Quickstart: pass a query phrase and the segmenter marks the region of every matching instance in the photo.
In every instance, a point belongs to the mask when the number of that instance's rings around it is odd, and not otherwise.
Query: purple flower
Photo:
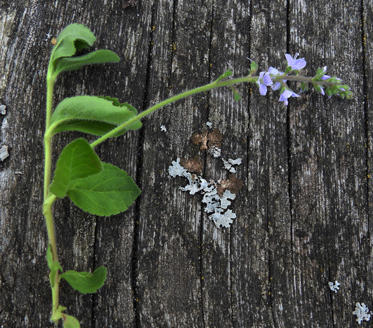
[[[285,73],[281,72],[277,69],[273,67],[269,67],[268,74],[269,72],[270,76],[275,76],[284,74]],[[281,83],[280,82],[276,82],[271,86],[272,90],[276,91],[277,90],[281,87]],[[286,83],[286,80],[283,80],[284,83]]]
[[[321,80],[326,80],[332,77],[330,76],[325,74],[321,77]],[[325,73],[327,70],[327,66],[324,66],[323,69],[324,74]]]
[[[260,72],[259,77],[257,81],[257,83],[259,87],[259,91],[262,96],[266,95],[267,91],[267,86],[271,86],[273,83],[270,76],[268,72]]]
[[[288,66],[291,67],[292,70],[299,70],[305,67],[306,66],[306,62],[304,58],[296,59],[297,58],[299,54],[297,53],[296,53],[293,58],[290,54],[285,54],[285,56],[287,60]]]
[[[285,89],[281,94],[279,99],[280,103],[281,101],[284,102],[284,105],[288,106],[288,98],[293,97],[299,97],[299,95],[295,93],[291,90],[289,89]]]

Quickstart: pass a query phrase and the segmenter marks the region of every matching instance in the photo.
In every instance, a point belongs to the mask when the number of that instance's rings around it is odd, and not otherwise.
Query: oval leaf
[[[232,75],[233,74],[232,71],[229,70],[225,72],[218,77],[214,82],[215,83],[216,83]]]
[[[52,135],[64,131],[77,131],[91,134],[101,136],[128,120],[136,116],[138,112],[133,107],[126,103],[117,105],[112,98],[106,99],[102,97],[90,96],[78,96],[64,99],[57,107],[51,117],[51,124],[49,133]],[[135,130],[141,128],[142,123],[138,120],[115,136],[123,134],[126,130]]]
[[[55,68],[56,62],[59,58],[68,57],[75,55],[76,51],[84,49],[92,46],[96,39],[94,35],[89,28],[81,24],[74,23],[69,25],[64,29],[61,32],[58,36],[56,45],[53,49],[51,59]]]
[[[126,210],[134,202],[141,192],[130,176],[128,176],[126,172],[115,166],[107,163],[103,163],[103,169],[100,173],[76,180],[71,186],[68,191],[67,194],[74,204],[83,210],[92,214],[102,216],[108,216],[117,214]]]
[[[103,266],[99,266],[93,273],[87,272],[78,272],[74,270],[69,270],[60,275],[60,277],[67,281],[72,288],[78,291],[83,294],[94,293],[100,288],[102,287],[106,279],[107,273],[107,269]]]
[[[68,71],[80,69],[82,67],[86,65],[104,63],[116,63],[120,61],[119,56],[114,52],[110,50],[98,50],[81,56],[73,57],[62,58],[58,60],[55,67],[54,74],[57,75],[64,71]]]
[[[59,198],[65,197],[67,191],[74,180],[86,177],[90,175],[99,173],[102,169],[102,165],[100,159],[86,140],[82,138],[80,138],[73,141],[63,149],[57,161],[54,178],[52,183],[50,186],[50,191]]]
[[[62,314],[63,324],[63,328],[80,328],[80,324],[78,320],[74,317],[66,314]]]

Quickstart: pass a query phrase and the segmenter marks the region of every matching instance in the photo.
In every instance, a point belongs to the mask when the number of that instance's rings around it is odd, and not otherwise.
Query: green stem
[[[194,89],[183,92],[177,95],[171,97],[147,109],[136,116],[125,122],[102,136],[91,143],[91,147],[93,148],[100,144],[109,138],[113,137],[118,133],[138,120],[139,120],[159,109],[171,103],[173,103],[189,96],[208,91],[212,89],[223,87],[230,87],[236,84],[245,83],[256,83],[258,76],[252,76],[247,76],[234,79],[220,81],[216,81]],[[293,75],[284,75],[282,76],[277,76],[272,78],[274,82],[281,82],[285,79],[291,81],[314,83],[322,85],[331,85],[336,84],[331,82],[323,81],[312,81],[312,77],[299,76]]]
[[[44,173],[44,202],[48,196],[48,190],[50,182],[51,173],[52,157],[51,148],[52,150],[52,140],[45,132],[44,141],[45,160]],[[47,132],[50,125],[51,116],[52,112],[53,100],[53,94],[54,84],[55,80],[48,76],[47,81],[47,95],[46,112],[45,131]]]
[[[43,208],[43,212],[46,222],[48,237],[49,244],[51,245],[51,249],[53,258],[53,261],[58,262],[57,244],[56,243],[55,228],[53,216],[53,204],[56,199],[56,195],[51,195],[44,201]],[[52,316],[53,318],[59,306],[59,285],[60,279],[58,270],[55,275],[54,285],[52,288]]]
[[[314,82],[313,77],[309,77],[297,75],[287,75],[285,74],[281,76],[277,76],[273,77],[272,75],[272,80],[275,82],[282,82],[283,80],[299,82],[314,83],[320,85],[331,86],[337,84],[334,82],[329,82],[326,80],[315,81]]]
[[[255,82],[258,77],[252,76],[247,76],[229,80],[214,82],[205,85],[197,88],[186,91],[162,101],[159,103],[147,109],[136,116],[125,122],[102,136],[91,143],[92,149],[98,145],[108,139],[114,136],[118,133],[138,120],[139,120],[159,109],[171,103],[173,103],[189,96],[208,91],[216,88],[234,86],[232,85],[248,82]]]
[[[43,195],[44,193],[43,212],[47,228],[48,240],[52,253],[53,261],[58,262],[58,256],[56,238],[55,227],[53,215],[53,204],[56,199],[55,195],[49,194],[49,187],[51,178],[52,156],[52,138],[45,132],[44,139],[44,151],[45,155],[44,174],[44,186]],[[45,131],[47,132],[50,125],[53,103],[53,93],[55,80],[50,73],[51,69],[49,67],[47,77],[47,91],[46,112]],[[59,284],[60,280],[58,270],[55,276],[54,286],[52,288],[52,318],[59,307]]]

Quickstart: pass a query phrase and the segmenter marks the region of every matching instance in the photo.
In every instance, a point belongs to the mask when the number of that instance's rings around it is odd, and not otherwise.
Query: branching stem
[[[250,76],[246,76],[234,79],[219,81],[215,81],[210,83],[181,93],[164,100],[154,105],[110,131],[102,136],[91,143],[92,148],[93,148],[110,138],[114,136],[121,131],[135,122],[149,115],[158,109],[182,99],[183,99],[189,96],[204,92],[209,91],[216,88],[225,87],[231,87],[234,85],[244,83],[256,83],[259,77],[257,76],[252,76],[248,75]],[[304,82],[312,83],[312,77],[296,76],[289,76],[285,75],[273,78],[273,82],[280,82],[285,79],[293,81]],[[325,81],[315,81],[315,83],[322,85],[326,85],[329,83]]]

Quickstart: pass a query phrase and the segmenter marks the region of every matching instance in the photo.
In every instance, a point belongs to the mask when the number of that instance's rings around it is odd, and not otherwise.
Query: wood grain
[[[278,93],[270,91],[266,97],[260,96],[256,86],[239,86],[242,100],[235,102],[230,89],[219,89],[184,100],[163,109],[145,119],[143,129],[100,145],[97,150],[102,160],[112,162],[129,172],[142,188],[142,195],[128,212],[109,218],[100,218],[83,213],[65,200],[58,202],[55,211],[60,257],[64,269],[92,270],[98,265],[107,265],[109,273],[108,281],[98,294],[80,296],[63,283],[61,300],[85,327],[356,327],[356,318],[352,314],[357,301],[373,309],[372,240],[373,191],[372,178],[373,111],[371,95],[373,91],[373,1],[290,0],[259,1],[221,0],[77,1],[2,0],[0,4],[0,103],[7,106],[7,116],[0,116],[1,130],[0,146],[8,145],[10,155],[0,166],[0,327],[48,327],[50,312],[50,295],[45,254],[47,236],[41,211],[43,159],[42,136],[44,128],[45,78],[52,37],[72,21],[86,24],[97,36],[96,47],[115,50],[122,59],[119,65],[96,66],[63,75],[58,81],[55,94],[55,105],[65,97],[83,94],[116,96],[142,110],[171,95],[210,82],[229,68],[237,77],[248,73],[251,58],[258,62],[262,71],[271,66],[285,68],[284,54],[299,52],[307,61],[306,73],[312,75],[318,67],[327,65],[329,74],[341,77],[353,88],[353,100],[330,99],[310,92],[284,106],[278,102]],[[182,178],[172,179],[167,172],[172,160],[197,158],[202,164],[202,176],[219,181],[228,176],[221,162],[190,141],[192,135],[205,129],[207,120],[223,134],[222,157],[244,159],[236,174],[244,185],[233,204],[237,217],[230,229],[217,229],[204,212],[200,196],[193,196],[179,190],[186,182]],[[55,139],[56,153],[78,134],[63,134]],[[328,287],[328,281],[341,282],[340,292],[332,293]]]

